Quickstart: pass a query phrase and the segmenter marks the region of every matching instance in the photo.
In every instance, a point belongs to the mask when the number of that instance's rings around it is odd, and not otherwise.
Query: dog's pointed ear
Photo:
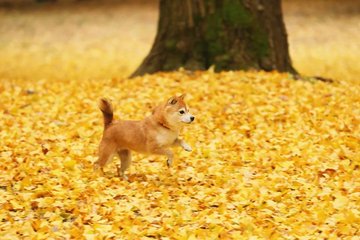
[[[175,96],[174,96],[170,98],[167,102],[168,105],[174,105],[178,102],[178,98]]]
[[[186,98],[186,93],[183,94],[178,97],[178,98],[182,100],[184,100],[185,96]]]

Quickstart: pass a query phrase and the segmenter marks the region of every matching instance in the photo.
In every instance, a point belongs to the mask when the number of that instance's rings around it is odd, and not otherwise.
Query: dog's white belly
[[[175,141],[177,139],[178,135],[177,133],[166,130],[162,130],[164,131],[159,132],[157,136],[156,137],[156,141],[159,146],[168,146],[172,145]]]

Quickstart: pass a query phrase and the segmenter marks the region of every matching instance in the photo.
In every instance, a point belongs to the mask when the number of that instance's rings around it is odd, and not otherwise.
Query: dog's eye
[[[180,110],[179,112],[180,114],[184,114],[186,112],[184,110]]]

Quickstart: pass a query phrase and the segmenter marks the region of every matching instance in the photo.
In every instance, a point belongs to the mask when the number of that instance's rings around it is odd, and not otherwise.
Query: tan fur
[[[185,95],[178,96],[174,96],[164,103],[156,107],[151,115],[140,121],[127,121],[121,120],[117,121],[113,121],[113,109],[109,101],[105,99],[101,99],[100,106],[104,119],[104,130],[102,139],[99,148],[99,158],[93,167],[102,169],[111,159],[114,154],[118,154],[121,161],[121,168],[118,169],[119,175],[126,177],[124,173],[131,163],[131,151],[143,153],[164,155],[168,158],[167,163],[170,168],[173,160],[173,153],[169,148],[173,146],[182,146],[186,151],[191,151],[191,147],[178,138],[180,129],[183,125],[183,119],[190,119],[188,123],[192,122],[194,118],[189,112],[184,100]],[[186,112],[182,114],[180,112],[184,109]]]

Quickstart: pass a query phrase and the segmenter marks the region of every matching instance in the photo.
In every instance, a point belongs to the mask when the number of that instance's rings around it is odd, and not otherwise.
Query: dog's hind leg
[[[120,170],[118,167],[118,173],[119,177],[122,177],[127,180],[127,176],[125,175],[125,171],[128,169],[131,164],[131,154],[130,150],[121,150],[117,152],[119,153],[118,154],[121,162],[121,165]]]
[[[106,144],[108,143],[101,142],[99,149],[99,156],[98,160],[94,163],[94,170],[100,169],[103,174],[103,169],[106,164],[110,161],[116,149],[116,146],[111,144]]]

